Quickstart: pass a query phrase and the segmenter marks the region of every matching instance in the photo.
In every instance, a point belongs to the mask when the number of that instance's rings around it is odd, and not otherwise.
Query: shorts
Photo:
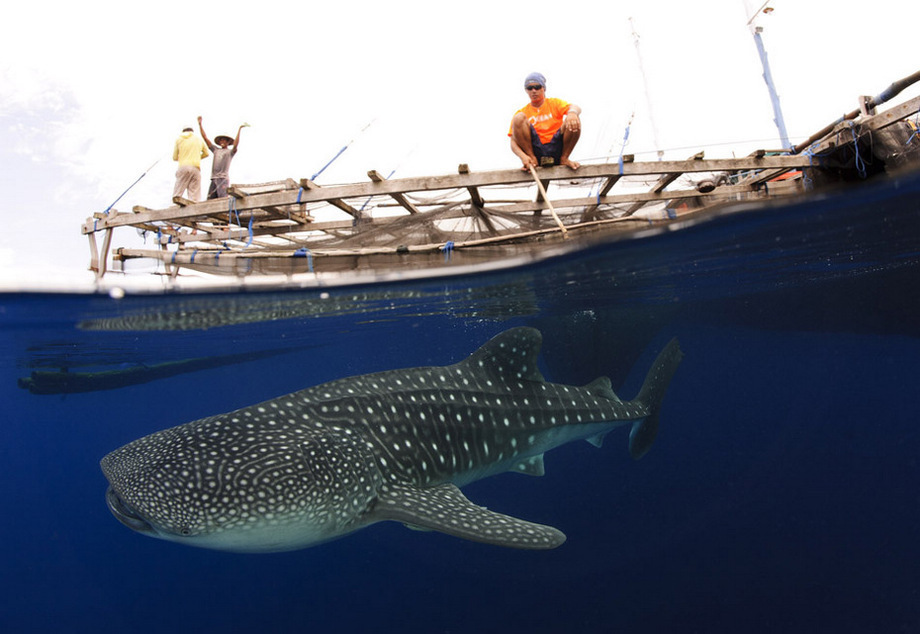
[[[541,142],[535,129],[531,126],[531,138],[533,149],[535,156],[542,165],[544,163],[540,159],[545,157],[552,158],[555,165],[560,163],[563,147],[563,133],[561,129],[556,132],[549,142],[545,144]]]
[[[212,178],[211,181],[208,194],[208,200],[213,199],[226,197],[229,186],[229,178]]]

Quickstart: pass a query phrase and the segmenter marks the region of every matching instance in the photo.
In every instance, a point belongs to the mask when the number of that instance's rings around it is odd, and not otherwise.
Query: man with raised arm
[[[229,170],[232,159],[238,150],[241,129],[248,124],[243,124],[238,127],[235,140],[225,135],[219,135],[215,138],[213,143],[209,140],[203,128],[202,117],[198,116],[198,122],[201,135],[213,155],[211,180],[208,193],[208,199],[225,198],[230,184],[229,175]]]

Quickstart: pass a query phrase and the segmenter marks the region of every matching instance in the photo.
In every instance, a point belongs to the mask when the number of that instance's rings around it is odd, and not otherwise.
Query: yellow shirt
[[[203,140],[191,132],[183,132],[181,136],[176,140],[173,155],[173,160],[178,161],[180,166],[192,166],[200,169],[200,160],[210,155],[207,147]]]

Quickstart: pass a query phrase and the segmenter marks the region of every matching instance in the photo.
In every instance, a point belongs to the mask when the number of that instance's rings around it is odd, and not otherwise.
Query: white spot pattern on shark
[[[579,438],[597,445],[612,428],[630,425],[630,453],[638,459],[648,451],[657,433],[659,412],[666,388],[683,355],[673,339],[658,356],[635,400],[621,402],[603,376],[583,388],[547,383],[536,365],[542,335],[532,328],[515,328],[499,335],[454,366],[412,368],[341,379],[226,414],[208,417],[146,436],[108,454],[100,464],[110,484],[106,497],[111,511],[127,526],[153,536],[209,548],[254,552],[288,550],[313,545],[386,520],[495,545],[534,549],[555,548],[566,539],[560,531],[479,507],[465,498],[458,487],[505,470],[542,476],[545,451]]]

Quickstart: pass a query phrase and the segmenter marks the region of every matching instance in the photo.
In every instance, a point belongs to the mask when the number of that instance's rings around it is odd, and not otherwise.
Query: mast
[[[783,148],[787,149],[791,147],[786,129],[778,94],[774,84],[766,50],[762,38],[763,27],[756,24],[757,19],[762,15],[769,15],[774,10],[769,1],[763,3],[757,10],[752,13],[749,0],[744,0],[746,14],[749,18],[747,24],[754,38],[763,69],[763,77],[769,93],[774,113],[774,122],[777,127]]]

